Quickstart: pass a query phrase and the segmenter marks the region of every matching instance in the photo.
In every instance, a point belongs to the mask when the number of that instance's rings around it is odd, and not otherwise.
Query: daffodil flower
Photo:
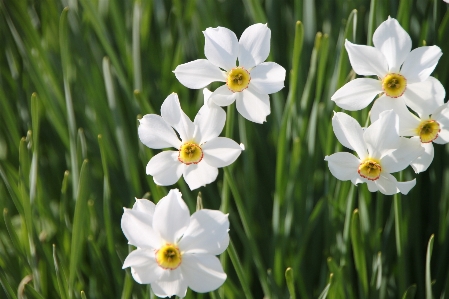
[[[125,208],[121,221],[121,228],[129,243],[137,248],[128,255],[124,261],[123,268],[131,267],[131,274],[136,281],[141,284],[151,284],[152,290],[157,297],[185,296],[188,287],[197,292],[203,293],[212,291],[221,286],[227,277],[216,255],[221,254],[227,247],[229,243],[229,223],[228,216],[219,211],[203,209],[198,211],[191,215],[178,189],[171,189],[167,196],[161,199],[156,205],[146,199],[137,199],[132,209]]]
[[[207,59],[200,59],[177,66],[174,72],[178,80],[188,88],[200,89],[216,81],[227,83],[216,89],[210,99],[219,106],[227,106],[236,101],[236,108],[242,116],[251,121],[258,123],[263,123],[271,112],[269,99],[268,95],[283,89],[286,71],[283,67],[273,62],[264,62],[270,53],[270,46],[271,30],[264,24],[255,24],[245,29],[239,41],[233,31],[223,27],[208,28],[203,32],[205,37],[205,55]]]
[[[402,102],[414,110],[420,101],[438,97],[445,92],[441,83],[436,79],[430,76],[437,64],[442,54],[441,49],[436,46],[422,46],[411,51],[412,43],[410,37],[395,18],[388,18],[375,31],[373,37],[374,47],[354,44],[346,40],[345,45],[352,67],[358,75],[371,76],[377,76],[379,79],[365,78],[358,78],[349,82],[335,92],[331,99],[341,108],[353,111],[362,109],[368,106],[377,95],[382,94],[373,105],[388,105],[396,101]]]
[[[417,174],[426,170],[433,160],[434,152],[433,143],[441,144],[445,144],[449,142],[449,103],[444,104],[444,97],[435,98],[430,101],[423,101],[417,106],[416,115],[412,113],[403,105],[396,103],[392,106],[399,118],[399,136],[413,136],[412,139],[418,140],[424,148],[425,152],[411,163],[412,167]],[[375,121],[386,110],[391,107],[391,105],[386,106],[385,103],[380,103],[371,109],[371,121]]]
[[[193,123],[181,109],[177,94],[173,93],[167,97],[161,107],[161,116],[153,114],[147,114],[140,121],[138,132],[141,142],[150,148],[157,149],[175,147],[176,151],[163,151],[151,158],[146,168],[146,173],[152,175],[155,183],[163,186],[175,184],[182,175],[192,191],[215,180],[218,174],[218,168],[227,166],[235,161],[242,151],[242,147],[230,138],[218,137],[224,127],[226,116],[224,111],[220,106],[206,104],[201,107]],[[209,98],[210,92],[205,89],[205,99]],[[179,134],[179,139],[174,130]]]
[[[355,119],[344,113],[335,113],[332,120],[333,129],[337,138],[342,145],[356,152],[358,156],[345,152],[340,152],[325,157],[331,172],[337,179],[345,181],[349,180],[356,185],[359,183],[367,183],[369,191],[374,192],[379,191],[384,194],[389,195],[400,192],[406,194],[415,186],[416,180],[404,182],[398,182],[391,173],[397,172],[404,169],[424,151],[419,142],[407,138],[399,137],[397,130],[397,116],[392,110],[384,112],[381,117],[364,130]]]

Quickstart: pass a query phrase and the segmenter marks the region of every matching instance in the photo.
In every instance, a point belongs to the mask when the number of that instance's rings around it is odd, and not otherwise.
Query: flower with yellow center
[[[390,110],[398,102],[415,110],[421,101],[430,101],[434,97],[439,97],[445,93],[444,88],[438,80],[430,76],[437,64],[442,54],[441,49],[436,46],[426,46],[417,48],[411,51],[412,42],[409,35],[400,25],[396,19],[390,17],[375,30],[373,37],[373,43],[374,47],[354,44],[346,40],[345,45],[352,68],[358,75],[367,76],[375,76],[379,79],[367,78],[358,78],[351,81],[335,92],[331,99],[341,108],[353,111],[362,109],[368,106],[376,96],[381,95],[372,106],[375,111],[377,105],[388,106]]]
[[[164,151],[154,156],[149,162],[146,169],[148,175],[152,175],[156,185],[171,185],[175,183],[183,176],[191,190],[201,187],[214,181],[218,174],[218,168],[227,166],[235,161],[242,151],[242,147],[230,138],[218,137],[224,127],[226,116],[224,110],[219,106],[212,104],[203,105],[193,123],[181,109],[178,96],[173,93],[167,97],[161,108],[161,116],[150,114],[144,116],[140,121],[138,130],[140,141],[150,148],[158,149],[170,147],[174,147],[177,151]],[[205,89],[205,100],[209,99],[211,92]],[[174,130],[178,131],[179,139],[176,134]]]
[[[286,72],[283,67],[273,62],[263,62],[269,56],[271,31],[265,24],[253,24],[245,30],[238,41],[233,31],[223,27],[208,28],[203,32],[205,37],[205,55],[207,59],[200,59],[177,66],[173,73],[181,83],[189,88],[196,89],[202,88],[217,80],[226,84],[214,90],[210,101],[220,106],[227,106],[236,101],[236,108],[242,116],[251,121],[258,123],[263,123],[271,112],[269,99],[269,95],[283,89]]]
[[[132,276],[140,284],[151,284],[152,291],[156,296],[163,297],[177,296],[184,297],[188,287],[197,292],[203,293],[213,291],[222,285],[226,277],[219,260],[216,256],[222,253],[227,247],[229,243],[229,223],[228,216],[219,211],[203,209],[198,211],[191,215],[178,189],[171,189],[167,196],[162,198],[156,205],[146,199],[137,199],[132,209],[125,209],[121,221],[122,230],[130,244],[138,248],[131,252],[124,261],[123,268],[130,267]]]
[[[381,118],[371,124],[367,129],[363,130],[357,121],[350,116],[344,113],[335,113],[332,122],[334,132],[338,140],[346,147],[356,152],[358,156],[345,152],[336,153],[325,157],[331,172],[337,179],[344,180],[350,180],[356,185],[359,183],[367,183],[368,189],[372,192],[379,191],[384,194],[389,195],[400,192],[406,195],[415,184],[415,180],[407,182],[398,182],[391,173],[403,170],[405,168],[424,151],[418,142],[405,138],[399,136],[396,128],[397,116],[392,110],[384,112]]]

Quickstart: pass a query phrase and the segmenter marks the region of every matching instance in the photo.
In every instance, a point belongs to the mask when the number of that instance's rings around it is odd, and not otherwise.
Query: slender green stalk
[[[229,245],[227,251],[232,262],[242,287],[245,298],[251,299],[253,298],[248,282],[246,278],[245,272],[242,265],[237,252],[232,241],[233,240],[230,240]]]
[[[372,40],[373,34],[376,26],[376,22],[375,18],[376,10],[377,0],[371,0],[369,14],[368,24],[367,43],[368,46],[372,46],[373,45]]]
[[[434,241],[434,235],[431,235],[431,236],[428,243],[426,255],[426,268],[425,273],[426,271],[425,278],[426,299],[433,299],[432,289],[431,272],[431,266],[430,268],[432,254]]]

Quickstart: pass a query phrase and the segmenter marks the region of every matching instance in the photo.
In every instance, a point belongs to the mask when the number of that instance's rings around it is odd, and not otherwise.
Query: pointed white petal
[[[258,23],[250,26],[242,33],[239,42],[239,53],[238,57],[239,65],[247,69],[250,69],[255,66],[265,61],[269,55],[270,49],[270,44],[271,32],[267,25]]]
[[[262,123],[266,121],[266,117],[271,113],[269,97],[267,94],[263,94],[259,93],[250,86],[247,89],[242,91],[236,100],[236,107],[238,112],[245,118],[253,122],[258,123]]]
[[[392,195],[398,193],[399,191],[397,184],[398,183],[395,177],[391,174],[382,172],[380,178],[375,181],[374,181],[378,188],[380,192],[386,195]]]
[[[180,137],[183,142],[192,139],[195,130],[195,126],[189,118],[182,110],[180,104],[179,99],[176,93],[172,93],[166,98],[161,107],[161,115],[164,120],[174,128],[179,133]]]
[[[163,197],[156,205],[155,212],[153,219],[153,227],[167,243],[176,243],[188,227],[190,219],[190,214],[187,206],[182,198],[182,194],[176,189],[171,189],[167,196]]]
[[[145,213],[151,217],[153,217],[154,214],[155,204],[149,200],[145,199],[137,199],[136,197],[136,203],[134,204],[132,209],[135,211],[137,211]]]
[[[437,144],[445,144],[449,142],[449,130],[445,129],[445,130],[442,129],[438,135],[438,136],[433,142]]]
[[[401,137],[399,147],[395,150],[386,154],[381,159],[382,172],[392,173],[400,171],[404,169],[410,165],[416,158],[423,154],[423,148],[419,139],[416,137],[408,139],[408,138]]]
[[[121,227],[123,232],[129,243],[140,248],[149,249],[156,249],[160,247],[162,241],[159,235],[152,227],[144,216],[143,218],[141,212],[134,211],[130,209],[124,209],[121,221]]]
[[[198,89],[203,88],[211,83],[216,81],[223,82],[226,80],[226,77],[219,67],[216,66],[210,62],[206,59],[199,59],[194,61],[179,65],[178,65],[174,71],[176,78],[185,86],[192,89]]]
[[[337,106],[347,110],[353,111],[360,110],[368,106],[372,101],[379,93],[383,92],[381,86],[381,81],[373,79],[367,78],[358,78],[349,82],[336,91],[330,99],[335,102]]]
[[[158,115],[152,114],[146,114],[141,120],[138,129],[139,140],[149,148],[158,149],[172,147],[179,148],[181,144],[173,129],[163,118]]]
[[[212,94],[212,93],[209,89],[205,88],[203,89],[204,105],[210,105],[212,102],[209,101],[209,99]]]
[[[198,129],[196,133],[195,140],[198,140],[199,144],[202,144],[207,141],[215,138],[220,135],[224,127],[226,119],[226,114],[224,110],[220,107],[216,105],[210,105],[210,106],[206,104],[201,107],[195,118],[194,122]]]
[[[387,62],[384,55],[380,51],[374,47],[362,45],[357,45],[350,42],[346,39],[345,45],[350,61],[352,67],[357,74],[367,76],[376,75],[382,79],[388,72],[388,67]]]
[[[410,107],[414,111],[418,113],[421,117],[424,116],[426,117],[434,112],[439,107],[444,103],[445,94],[445,90],[443,86],[440,81],[430,76],[426,81],[420,82],[412,84],[408,84],[406,89],[402,97],[404,97],[406,105]]]
[[[227,276],[224,272],[219,259],[215,256],[207,254],[185,254],[183,257],[183,262],[181,266],[182,273],[189,287],[194,291],[200,293],[204,293],[212,291],[220,287],[225,281]]]
[[[164,271],[161,277],[156,281],[151,284],[151,288],[155,295],[159,297],[170,297],[175,295],[181,298],[185,297],[187,290],[187,282],[183,276],[179,266],[176,270],[168,270]]]
[[[155,251],[153,250],[143,249],[139,248],[129,253],[129,254],[126,258],[123,264],[122,269],[124,269],[128,267],[142,267],[147,265],[152,266],[152,264],[156,264],[157,267],[157,264],[155,258]]]
[[[210,165],[205,161],[201,161],[200,163],[196,164],[192,164],[185,167],[183,175],[186,182],[191,190],[193,190],[205,185],[211,183],[215,181],[218,175],[218,169]]]
[[[379,189],[376,183],[372,181],[367,180],[369,181],[365,182],[367,183],[368,189],[371,192],[375,192],[379,191]]]
[[[207,28],[203,33],[205,37],[205,48],[204,50],[206,58],[212,63],[217,66],[225,70],[229,70],[236,66],[236,62],[239,50],[239,44],[235,33],[228,29],[223,27],[219,27],[215,28]]]
[[[181,251],[185,253],[193,254],[206,253],[214,255],[219,255],[227,248],[229,241],[229,234],[228,236],[229,225],[228,214],[225,214],[220,211],[214,210],[202,209],[191,215],[189,226],[185,232],[184,235],[178,244]]]
[[[406,106],[403,97],[394,99],[384,95],[375,100],[375,101],[370,112],[370,118],[372,123],[379,119],[380,114],[385,111],[392,110],[398,115],[399,121],[399,136],[415,136],[416,134],[415,129],[419,126],[420,120],[410,112]]]
[[[134,256],[132,261],[129,261],[129,263],[133,262],[137,265],[131,265],[131,273],[136,282],[143,284],[149,284],[153,282],[158,280],[163,275],[164,271],[157,263],[155,259],[154,252],[147,252],[147,262],[144,264],[140,264],[140,265],[136,263],[139,258]],[[125,265],[132,254],[136,254],[140,249],[138,249],[130,253],[125,261]],[[152,257],[149,256],[152,254]],[[142,259],[146,257],[142,257]]]
[[[360,159],[364,159],[367,155],[367,147],[363,138],[363,130],[357,121],[353,118],[345,113],[338,112],[333,115],[332,122],[333,130],[337,138],[342,145],[346,147],[355,151],[358,155]]]
[[[414,179],[410,181],[401,182],[397,182],[397,186],[399,190],[402,194],[407,195],[412,188],[416,185],[416,179]]]
[[[146,173],[153,176],[154,182],[158,185],[164,186],[171,185],[177,182],[182,174],[183,165],[178,159],[179,151],[163,151],[152,158],[147,165],[146,169]]]
[[[384,55],[387,61],[389,67],[389,71],[395,73],[399,71],[400,67],[411,50],[412,43],[410,37],[406,31],[402,28],[396,19],[388,17],[388,20],[384,21],[375,31],[373,35],[373,43],[375,47],[381,51]]]
[[[278,64],[273,62],[265,62],[258,65],[252,69],[250,73],[251,79],[250,85],[255,88],[259,93],[264,94],[271,94],[280,91],[284,87],[284,83],[286,74],[286,70]]]
[[[208,100],[219,106],[227,106],[233,103],[236,99],[239,94],[240,93],[235,93],[229,90],[229,89],[226,85],[222,85],[213,92]]]
[[[412,168],[414,169],[415,173],[419,173],[425,171],[430,165],[433,160],[434,156],[434,147],[432,142],[428,142],[430,143],[421,143],[422,147],[424,148],[424,152],[416,159],[411,163]]]
[[[218,137],[209,141],[202,146],[204,156],[203,159],[211,166],[219,168],[227,166],[233,163],[237,159],[243,149],[236,142],[231,139],[224,137]]]
[[[442,55],[441,49],[437,46],[424,46],[415,49],[408,54],[406,60],[405,60],[400,72],[407,80],[408,84],[425,81],[428,78],[435,68],[437,64],[439,59]]]
[[[448,129],[449,127],[449,102],[447,103],[442,105],[433,113],[431,118],[437,121],[443,128]]]
[[[339,152],[325,157],[325,160],[328,161],[328,166],[331,173],[338,179],[343,181],[350,180],[359,176],[357,171],[360,164],[360,160],[355,156],[349,153],[343,152]]]
[[[380,118],[369,126],[364,132],[363,136],[368,148],[368,152],[371,157],[379,159],[381,158],[388,152],[399,147],[401,141],[398,134],[397,121],[398,123],[397,116],[392,109],[383,113],[381,118]]]

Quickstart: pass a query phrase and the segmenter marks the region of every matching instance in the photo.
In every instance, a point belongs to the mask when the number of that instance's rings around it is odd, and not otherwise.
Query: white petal
[[[172,127],[164,120],[161,116],[153,114],[146,114],[141,120],[138,129],[139,140],[149,148],[158,149],[170,147],[180,148],[181,143]]]
[[[156,184],[162,186],[172,185],[178,181],[182,174],[183,165],[178,159],[179,151],[163,151],[152,158],[147,165],[146,169],[146,173],[153,176],[153,179]]]
[[[224,82],[226,79],[226,77],[219,67],[216,66],[210,62],[206,59],[199,59],[194,61],[179,65],[178,65],[174,71],[176,78],[185,86],[192,89],[198,89],[203,88],[213,82],[217,81]]]
[[[438,136],[433,142],[437,144],[445,144],[449,142],[449,130],[445,129],[445,130],[442,129],[438,135]]]
[[[440,125],[441,126],[446,127],[446,129],[449,128],[449,102],[447,103],[442,105],[432,113],[432,117],[431,118],[437,121]]]
[[[269,55],[270,49],[270,44],[271,32],[267,25],[261,23],[252,25],[245,29],[240,38],[239,43],[239,53],[238,58],[239,62],[239,66],[243,66],[244,68],[249,69],[265,61]]]
[[[165,270],[160,267],[157,263],[155,259],[154,251],[137,249],[129,254],[124,263],[123,268],[131,267],[131,273],[133,277],[138,283],[143,284],[148,284],[160,279],[160,278]]]
[[[397,186],[399,190],[402,194],[407,195],[412,188],[416,185],[416,179],[414,179],[410,181],[401,182],[397,182]]]
[[[162,239],[169,243],[176,243],[183,234],[189,224],[190,214],[187,206],[182,198],[182,194],[176,189],[171,189],[166,197],[164,197],[157,203],[153,220],[153,229],[159,233]]]
[[[337,179],[345,181],[351,180],[359,175],[357,171],[360,164],[360,160],[355,156],[349,153],[343,152],[339,152],[325,157],[325,160],[328,161],[328,166],[330,171]]]
[[[352,67],[357,74],[367,76],[376,75],[382,79],[388,72],[388,67],[387,62],[384,55],[380,51],[374,47],[362,45],[357,45],[350,42],[346,39],[345,45],[350,61]]]
[[[151,217],[152,218],[154,214],[155,204],[149,200],[145,199],[137,199],[136,197],[136,201],[132,209],[135,211],[137,211],[145,213]]]
[[[184,168],[184,178],[190,189],[193,190],[205,185],[211,183],[215,181],[218,175],[218,169],[210,165],[205,161],[201,161],[200,163],[196,164],[191,164]]]
[[[236,100],[236,107],[238,112],[245,118],[253,122],[258,123],[262,123],[266,121],[266,116],[270,114],[271,110],[270,107],[269,96],[266,94],[261,94],[254,90],[253,90],[250,85],[247,89],[242,91]]]
[[[437,46],[423,46],[415,49],[408,54],[406,60],[405,60],[400,72],[407,80],[408,84],[424,81],[428,78],[435,68],[437,64],[439,59],[442,55],[441,49]]]
[[[333,115],[332,122],[333,130],[337,138],[342,145],[346,147],[355,151],[358,155],[360,159],[364,159],[367,155],[367,147],[363,138],[363,130],[357,121],[353,118],[345,113],[338,112]]]
[[[389,71],[395,73],[399,71],[400,67],[411,50],[412,43],[410,37],[406,31],[402,28],[396,19],[388,17],[388,20],[384,21],[375,31],[373,35],[373,43],[375,47],[381,51],[384,55],[387,61],[389,67]]]
[[[229,228],[229,224],[228,215],[216,210],[212,210],[202,209],[191,215],[189,226],[185,232],[184,235],[178,244],[181,251],[185,253],[193,254],[206,253],[214,255],[220,254],[227,248],[229,241],[229,236],[228,232]]]
[[[179,133],[180,137],[183,142],[192,139],[195,130],[195,126],[186,114],[182,111],[178,97],[176,93],[172,93],[166,98],[161,107],[161,115],[164,120],[174,128]]]
[[[385,155],[388,152],[399,147],[401,141],[398,134],[397,121],[397,116],[392,109],[383,113],[383,116],[369,126],[364,132],[364,136],[363,136],[368,148],[368,152],[371,157],[379,159]]]
[[[203,33],[205,37],[205,46],[204,50],[206,58],[212,63],[217,66],[225,70],[230,70],[236,66],[236,62],[239,51],[239,44],[235,33],[228,29],[223,27],[219,27],[215,28],[207,28]]]
[[[416,159],[411,163],[412,168],[414,169],[415,173],[419,173],[425,171],[430,165],[433,160],[434,156],[434,147],[432,142],[428,142],[430,143],[421,143],[421,145],[424,149],[424,152]]]
[[[187,290],[187,282],[180,269],[180,267],[176,268],[178,269],[164,271],[162,276],[156,281],[151,284],[152,290],[156,296],[161,297],[170,297],[175,295],[181,298],[185,297]]]
[[[156,249],[160,247],[161,243],[161,239],[158,233],[154,230],[145,217],[142,217],[143,212],[134,211],[130,209],[124,209],[121,221],[121,227],[123,232],[129,243],[135,246],[140,248],[151,249]]]
[[[222,85],[213,92],[208,100],[219,106],[227,106],[233,103],[236,99],[239,94],[240,93],[235,93],[229,90],[229,89],[226,85]]]
[[[395,194],[399,192],[397,185],[398,182],[394,176],[388,173],[381,173],[381,176],[375,181],[374,181],[378,188],[380,192],[386,195],[391,195]]]
[[[421,116],[425,116],[426,117],[431,114],[437,109],[444,103],[445,94],[445,90],[443,86],[440,81],[430,76],[426,81],[420,82],[412,84],[408,84],[403,96],[407,105]]]
[[[243,149],[236,142],[231,139],[224,137],[218,137],[209,141],[202,146],[203,151],[204,155],[203,159],[211,166],[219,168],[227,166],[233,163],[237,159]]]
[[[142,267],[148,265],[150,267],[154,266],[151,264],[156,264],[157,267],[157,263],[155,259],[155,251],[153,250],[143,249],[139,248],[129,253],[129,254],[126,258],[123,264],[122,269],[124,269],[128,267]]]
[[[271,94],[280,91],[284,87],[284,83],[286,74],[286,70],[278,64],[273,62],[265,62],[258,65],[252,69],[250,73],[251,79],[250,85],[255,88],[259,93],[264,94]]]
[[[209,89],[205,88],[203,89],[204,105],[208,105],[213,102],[210,102],[209,99],[212,94],[212,93]]]
[[[405,104],[405,100],[401,97],[402,98],[391,98],[384,95],[375,100],[375,101],[370,112],[370,118],[372,123],[379,119],[380,114],[385,111],[392,110],[398,115],[399,121],[399,136],[415,136],[416,134],[415,129],[419,126],[420,120],[409,111]]]
[[[224,272],[219,259],[215,256],[207,254],[200,254],[196,255],[188,254],[183,255],[183,261],[181,268],[184,277],[189,287],[194,291],[200,293],[210,292],[220,287],[225,281],[227,276]]]
[[[224,110],[220,107],[216,105],[210,105],[210,106],[206,104],[201,107],[195,118],[194,122],[198,129],[196,133],[195,140],[198,140],[198,144],[202,144],[207,141],[215,138],[220,135],[224,127],[226,119],[226,114]]]
[[[423,148],[420,141],[418,137],[409,139],[407,138],[401,137],[399,147],[395,150],[386,154],[381,160],[382,172],[392,173],[400,171],[404,169],[410,165],[416,158],[423,154]]]
[[[349,82],[336,91],[331,98],[332,101],[335,101],[336,105],[344,109],[352,111],[360,110],[366,107],[371,103],[375,96],[382,92],[381,84],[382,83],[378,80],[367,78],[358,78]]]
[[[376,183],[372,181],[367,180],[367,183],[366,181],[368,188],[368,190],[371,192],[377,192],[379,189]]]

